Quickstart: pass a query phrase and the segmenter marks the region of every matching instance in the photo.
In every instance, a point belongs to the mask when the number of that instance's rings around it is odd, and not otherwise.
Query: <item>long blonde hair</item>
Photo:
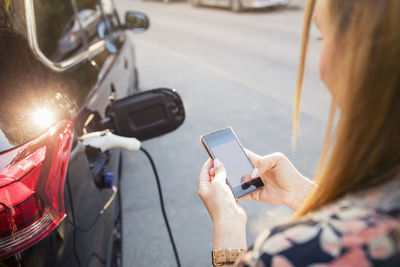
[[[333,74],[336,80],[330,89],[338,95],[334,97],[340,101],[339,121],[332,127],[337,105],[333,99],[324,145],[315,179],[320,187],[312,193],[299,211],[295,214],[294,219],[302,216],[336,200],[351,192],[359,191],[379,185],[396,177],[400,172],[400,11],[400,0],[323,0],[328,1],[329,15],[334,27],[337,46],[334,53],[334,67]],[[300,100],[310,28],[316,0],[309,0],[306,5],[300,63],[298,78],[293,127],[295,133],[299,120]]]

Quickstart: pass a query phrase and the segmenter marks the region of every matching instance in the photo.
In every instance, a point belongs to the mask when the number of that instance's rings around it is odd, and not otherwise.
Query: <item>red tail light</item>
[[[63,191],[73,131],[72,122],[64,120],[57,124],[42,135],[29,143],[0,155],[0,260],[19,252],[43,238],[59,224],[65,216],[65,211]]]

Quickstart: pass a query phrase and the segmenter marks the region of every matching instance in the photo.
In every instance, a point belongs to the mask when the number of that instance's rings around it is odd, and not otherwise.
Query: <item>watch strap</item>
[[[226,264],[233,264],[245,250],[245,249],[218,249],[212,251],[212,260],[213,266],[222,266]]]

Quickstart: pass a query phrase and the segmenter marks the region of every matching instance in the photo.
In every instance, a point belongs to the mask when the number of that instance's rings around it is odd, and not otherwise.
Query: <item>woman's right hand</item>
[[[312,181],[300,174],[286,156],[281,153],[275,153],[268,155],[262,157],[246,149],[246,153],[256,169],[252,178],[261,177],[261,178],[265,185],[263,189],[254,192],[241,198],[241,200],[256,200],[273,204],[284,204],[296,210],[303,204],[312,185]]]

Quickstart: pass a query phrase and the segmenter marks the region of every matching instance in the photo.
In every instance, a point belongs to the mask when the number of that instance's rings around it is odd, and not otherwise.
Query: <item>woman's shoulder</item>
[[[390,186],[383,186],[357,194],[350,195],[307,216],[300,220],[276,227],[271,230],[268,236],[262,238],[256,242],[254,247],[241,261],[242,266],[307,266],[312,265],[319,266],[330,265],[339,266],[346,265],[368,266],[373,265],[400,266],[400,192],[399,183],[391,183]]]

